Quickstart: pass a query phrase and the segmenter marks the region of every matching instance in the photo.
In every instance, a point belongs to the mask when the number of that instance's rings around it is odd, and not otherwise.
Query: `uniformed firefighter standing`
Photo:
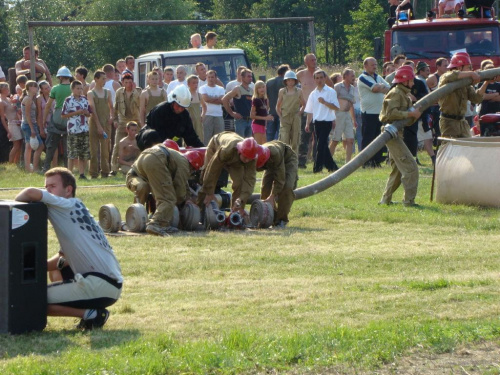
[[[280,141],[272,141],[263,144],[259,149],[259,153],[256,166],[258,171],[264,170],[261,189],[261,199],[270,203],[275,207],[274,226],[284,228],[289,221],[288,216],[295,197],[294,190],[297,183],[297,175],[298,161],[297,156],[290,146]]]
[[[401,129],[392,139],[387,142],[387,147],[389,151],[389,159],[392,170],[390,175],[382,198],[379,204],[391,204],[393,194],[402,183],[404,190],[403,204],[406,206],[414,206],[418,185],[418,167],[414,158],[403,140],[403,132]],[[395,121],[411,118],[413,120],[405,126],[409,126],[419,118],[421,113],[417,108],[412,111],[408,111],[412,104],[409,94],[414,82],[415,75],[411,66],[404,66],[399,68],[396,72],[392,87],[385,97],[383,103],[381,112],[379,117],[382,124],[390,124]],[[391,125],[386,125],[385,129],[392,133],[396,129]]]
[[[156,201],[156,210],[146,227],[146,231],[151,234],[163,236],[177,232],[177,228],[171,226],[175,206],[183,203],[190,198],[188,180],[193,171],[199,169],[203,163],[203,156],[196,151],[191,151],[185,154],[169,148],[162,144],[158,144],[143,151],[127,173],[126,182],[128,189],[136,194],[141,204],[145,203],[151,191]]]
[[[489,82],[485,82],[480,89],[475,90],[472,85],[460,88],[438,100],[441,112],[439,124],[442,136],[450,138],[466,138],[471,137],[470,132],[470,127],[464,116],[467,110],[467,101],[476,104],[481,103],[487,86]],[[480,82],[480,76],[475,72],[471,71],[472,65],[469,55],[465,52],[459,52],[452,56],[448,69],[451,70],[447,72],[439,79],[439,87],[458,80],[468,78],[472,78],[474,85]]]
[[[241,215],[244,215],[244,207],[246,202],[253,192],[256,180],[256,161],[258,149],[258,145],[254,138],[245,138],[245,139],[233,132],[223,132],[213,136],[207,147],[205,158],[204,169],[201,176],[202,188],[198,195],[198,204],[201,208],[216,199],[214,194],[219,177],[224,168],[231,176],[233,192],[232,197],[232,211],[239,211]],[[238,197],[240,202],[239,207],[237,203]]]

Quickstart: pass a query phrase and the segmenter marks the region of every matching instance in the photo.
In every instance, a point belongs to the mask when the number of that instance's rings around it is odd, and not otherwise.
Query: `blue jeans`
[[[252,136],[252,130],[251,126],[252,120],[250,119],[235,119],[235,132],[239,135],[244,138],[247,138]]]
[[[22,123],[21,129],[23,133],[25,144],[29,144],[31,136],[31,129],[28,123]],[[40,146],[44,144],[42,138],[41,139],[39,128],[37,124],[33,124],[33,125],[35,132],[37,138]]]
[[[267,121],[266,128],[266,141],[269,142],[275,140],[277,140],[279,136],[280,123],[280,119],[278,115],[274,115],[274,120],[272,121]]]

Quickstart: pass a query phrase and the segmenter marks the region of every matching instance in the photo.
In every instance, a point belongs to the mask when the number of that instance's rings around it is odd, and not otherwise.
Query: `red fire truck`
[[[384,61],[390,61],[398,54],[402,53],[415,62],[423,61],[431,65],[431,70],[435,71],[435,62],[437,58],[442,57],[450,58],[457,51],[467,51],[471,57],[474,69],[479,69],[481,61],[485,59],[491,59],[497,67],[500,63],[499,22],[492,18],[428,18],[430,19],[412,20],[401,22],[396,22],[391,29],[385,31],[384,50]]]

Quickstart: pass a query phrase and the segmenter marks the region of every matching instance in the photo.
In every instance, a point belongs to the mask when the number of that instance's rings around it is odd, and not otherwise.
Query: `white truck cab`
[[[139,56],[135,61],[135,69],[134,80],[137,86],[142,88],[146,87],[146,75],[156,66],[160,66],[162,70],[167,66],[171,66],[174,70],[179,65],[183,65],[186,67],[187,75],[195,74],[195,65],[199,62],[203,62],[206,66],[208,70],[215,70],[219,79],[226,85],[230,81],[235,80],[238,66],[242,65],[251,68],[245,52],[241,49],[235,48],[229,49],[192,49],[163,52],[153,52]]]

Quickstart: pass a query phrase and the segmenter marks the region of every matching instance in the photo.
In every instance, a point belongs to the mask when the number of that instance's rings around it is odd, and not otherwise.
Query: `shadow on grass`
[[[71,330],[33,332],[21,335],[10,335],[6,334],[0,335],[0,359],[4,359],[13,358],[19,356],[42,355],[56,354],[73,348],[82,346],[81,341],[83,335],[89,338],[91,349],[99,349],[108,348],[121,345],[138,339],[141,335],[140,331],[135,329],[123,330],[97,330],[84,332],[75,329]]]

